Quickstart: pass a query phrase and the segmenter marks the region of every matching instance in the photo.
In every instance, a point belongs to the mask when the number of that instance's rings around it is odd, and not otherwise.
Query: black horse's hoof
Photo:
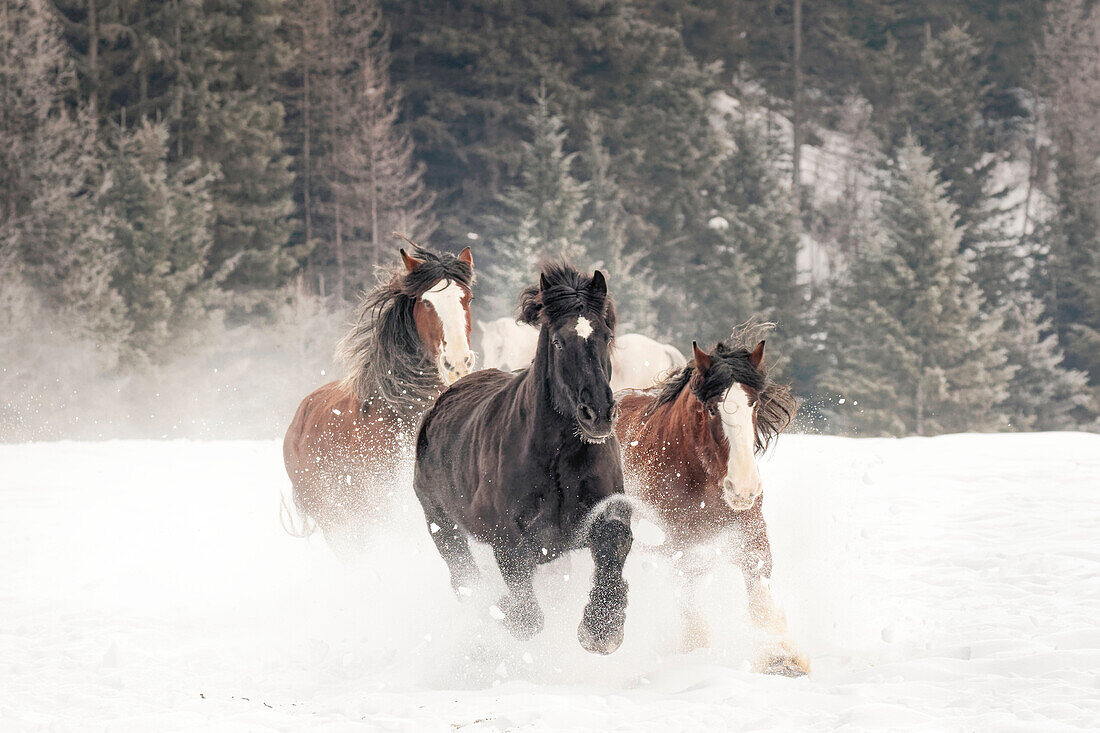
[[[592,629],[582,620],[578,628],[578,639],[583,649],[591,653],[606,655],[613,653],[621,646],[624,638],[624,630],[621,624],[615,628],[596,631]]]
[[[539,606],[532,604],[525,604],[513,602],[506,596],[499,601],[499,607],[503,613],[502,622],[515,639],[522,641],[527,641],[540,633],[544,626],[544,617]]]

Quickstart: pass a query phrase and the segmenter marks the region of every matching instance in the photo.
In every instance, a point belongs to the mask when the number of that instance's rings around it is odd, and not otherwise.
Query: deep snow
[[[734,571],[719,573],[705,595],[715,648],[680,655],[674,579],[664,560],[638,546],[627,565],[631,596],[624,646],[607,659],[582,652],[575,635],[592,563],[581,556],[543,568],[538,589],[547,611],[547,630],[529,644],[514,643],[489,616],[490,592],[461,607],[454,599],[405,477],[395,483],[397,504],[361,564],[339,563],[318,536],[307,542],[286,536],[278,521],[279,493],[288,487],[276,442],[156,442],[60,443],[0,446],[0,731],[323,730],[333,731],[784,730],[1095,730],[1100,720],[1100,435],[1035,434],[880,440],[785,436],[762,466],[768,519],[775,553],[774,595],[787,612],[793,637],[813,661],[812,677],[793,680],[752,674],[743,589]]]

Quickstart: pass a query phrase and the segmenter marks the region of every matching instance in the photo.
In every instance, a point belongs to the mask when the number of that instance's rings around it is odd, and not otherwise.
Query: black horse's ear
[[[697,342],[693,340],[692,344],[695,366],[701,372],[706,372],[712,365],[712,357],[708,354],[699,348]]]
[[[401,257],[408,273],[411,273],[424,264],[424,260],[410,256],[403,247],[400,251]]]
[[[540,279],[539,290],[544,291],[548,289],[550,285],[546,277],[545,273],[540,273]]]
[[[763,364],[765,345],[765,341],[762,340],[751,353],[749,356],[749,360],[754,368],[761,369]]]
[[[606,280],[603,274],[600,270],[595,270],[592,277],[590,288],[594,293],[602,297],[606,297],[607,293],[607,285]]]
[[[458,257],[458,260],[464,263],[472,269],[473,269],[473,261],[471,249],[468,245],[461,252]]]

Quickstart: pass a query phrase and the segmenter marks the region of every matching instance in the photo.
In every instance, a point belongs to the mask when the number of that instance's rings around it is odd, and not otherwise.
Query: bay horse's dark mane
[[[608,295],[598,296],[588,289],[593,278],[564,263],[544,262],[541,266],[541,279],[548,287],[530,286],[521,291],[519,300],[519,322],[538,327],[544,322],[549,323],[573,315],[582,315],[586,312],[594,313],[602,318],[614,335],[617,318],[613,301]]]
[[[797,403],[789,386],[776,383],[764,370],[755,368],[749,360],[750,352],[764,333],[771,328],[771,324],[748,323],[735,329],[731,336],[716,345],[712,353],[714,357],[711,368],[692,387],[694,395],[705,405],[710,405],[720,398],[735,382],[747,385],[757,393],[754,443],[757,454],[765,451],[773,439],[789,426],[797,410]],[[662,406],[673,403],[691,382],[696,368],[690,363],[652,388],[658,391],[657,397],[644,414],[651,415]]]
[[[364,403],[380,398],[400,414],[415,419],[425,410],[440,390],[441,382],[436,365],[420,339],[413,314],[416,300],[441,280],[451,280],[470,290],[474,281],[472,268],[456,256],[416,247],[411,255],[423,263],[410,273],[401,266],[381,276],[377,286],[364,294],[357,310],[357,321],[338,344],[336,355],[348,371],[343,383]]]

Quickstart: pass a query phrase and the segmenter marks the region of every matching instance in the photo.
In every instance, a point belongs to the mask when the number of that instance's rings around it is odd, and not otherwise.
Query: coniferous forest
[[[776,323],[767,347],[803,402],[799,425],[806,430],[861,435],[902,435],[970,431],[1096,429],[1100,405],[1100,9],[1089,0],[979,0],[971,3],[839,0],[471,0],[0,0],[0,439],[120,436],[265,437],[281,433],[301,395],[332,377],[332,349],[379,267],[397,263],[397,231],[439,249],[473,248],[479,278],[475,318],[509,315],[541,258],[563,256],[586,268],[603,267],[619,307],[620,332],[643,332],[690,353],[691,340],[709,345],[749,318]]]

